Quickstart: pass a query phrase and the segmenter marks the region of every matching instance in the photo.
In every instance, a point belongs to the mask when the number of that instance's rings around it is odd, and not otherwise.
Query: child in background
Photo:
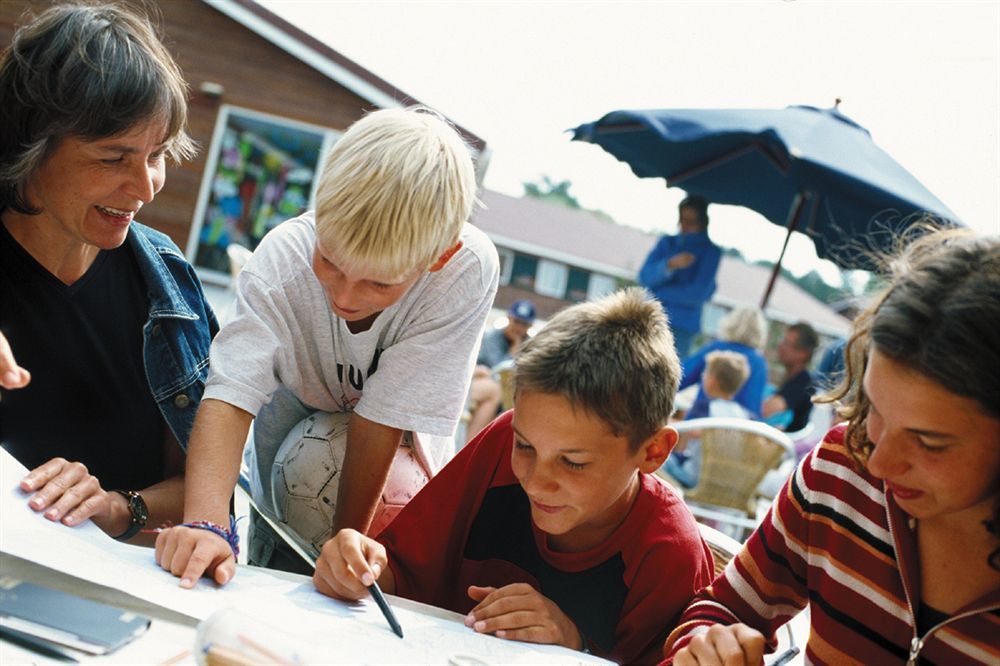
[[[752,418],[751,412],[733,399],[750,376],[750,368],[745,356],[741,353],[730,351],[713,351],[706,356],[706,365],[702,381],[702,389],[709,399],[707,416],[715,418]],[[665,471],[685,488],[693,488],[697,483],[700,472],[700,438],[694,431],[683,436],[664,466]]]
[[[375,579],[388,592],[466,614],[466,623],[476,631],[508,639],[564,645],[626,663],[653,663],[660,657],[660,645],[684,605],[711,578],[712,558],[689,511],[675,491],[652,474],[666,459],[678,435],[667,425],[679,377],[679,363],[666,319],[658,303],[637,287],[565,309],[524,346],[517,360],[515,408],[494,421],[429,482],[376,539],[345,529],[325,544],[313,579],[320,592],[343,599],[361,599]]]

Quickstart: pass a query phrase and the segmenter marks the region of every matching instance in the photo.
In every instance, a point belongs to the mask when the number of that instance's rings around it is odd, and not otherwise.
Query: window
[[[721,320],[731,310],[711,302],[704,303],[701,324],[701,331],[705,334],[711,337],[718,337]]]
[[[266,233],[283,221],[301,214],[312,206],[320,158],[340,134],[333,130],[226,105],[222,107],[206,162],[206,167],[187,250],[188,257],[206,281],[225,284],[229,277],[229,262],[226,250],[232,242],[254,250]]]
[[[588,294],[588,284],[590,277],[589,272],[578,268],[570,268],[569,271],[565,298],[570,301],[575,302],[581,302],[587,300]]]
[[[566,291],[569,270],[567,266],[563,264],[544,259],[538,260],[538,269],[536,278],[535,289],[536,293],[557,298],[563,298]]]
[[[616,280],[612,277],[605,275],[595,273],[590,275],[590,280],[587,293],[587,300],[595,300],[615,291],[617,284]]]
[[[498,247],[497,250],[499,257],[499,285],[507,285],[511,283],[514,259],[514,253],[512,250]]]
[[[534,291],[536,274],[538,268],[538,259],[527,255],[515,254],[512,264],[510,284],[517,287]]]

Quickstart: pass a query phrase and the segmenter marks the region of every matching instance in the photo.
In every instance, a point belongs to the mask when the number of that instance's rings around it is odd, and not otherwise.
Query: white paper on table
[[[282,635],[269,638],[298,647],[303,663],[404,664],[443,664],[456,657],[474,658],[487,664],[547,663],[552,664],[610,663],[595,657],[556,646],[519,643],[478,634],[457,620],[393,606],[404,633],[404,640],[393,634],[374,601],[368,599],[351,605],[318,594],[311,582],[294,582],[251,567],[238,566],[236,576],[222,588],[204,578],[191,590],[180,589],[178,579],[155,564],[153,549],[121,543],[109,538],[89,521],[74,528],[50,521],[27,507],[28,496],[17,487],[27,470],[0,446],[0,551],[123,592],[200,620],[224,609],[235,608],[262,624],[265,630],[254,632],[257,640],[271,628]]]

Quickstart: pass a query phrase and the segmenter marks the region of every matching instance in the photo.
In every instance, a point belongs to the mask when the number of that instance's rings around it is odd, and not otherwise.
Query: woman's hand
[[[674,666],[758,666],[762,663],[765,645],[764,635],[743,623],[731,625],[713,625],[705,632],[695,635],[686,646],[675,655],[673,661]]]
[[[28,371],[17,364],[9,344],[4,335],[0,332],[0,387],[7,389],[15,389],[24,387],[29,383],[31,377]]]
[[[105,491],[96,477],[90,474],[86,466],[79,462],[72,462],[60,457],[56,457],[30,471],[20,482],[20,487],[24,492],[33,493],[28,502],[30,508],[37,512],[43,512],[46,518],[72,527],[90,519],[109,536],[117,536],[126,530],[131,520],[127,500],[118,493]]]

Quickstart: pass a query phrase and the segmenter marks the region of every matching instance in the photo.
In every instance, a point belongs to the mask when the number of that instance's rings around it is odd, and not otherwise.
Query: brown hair
[[[196,147],[185,131],[187,116],[187,86],[177,65],[157,36],[148,18],[125,5],[77,3],[55,5],[15,31],[11,44],[0,56],[0,128],[0,211],[10,208],[24,214],[37,214],[23,196],[23,186],[63,138],[71,137],[94,140],[117,135],[141,124],[162,117],[166,125],[166,154],[176,161],[192,157]]]
[[[580,303],[561,311],[532,338],[527,341],[516,358],[516,390],[537,392],[562,396],[574,406],[582,408],[597,416],[610,426],[615,435],[627,437],[633,451],[668,422],[681,376],[680,365],[667,320],[659,303],[641,288],[628,288],[592,302]]]
[[[931,230],[920,224],[911,235],[924,234],[908,245],[886,268],[888,286],[857,319],[845,352],[845,377],[839,386],[819,399],[827,402],[844,401],[837,413],[849,421],[844,442],[859,464],[864,464],[874,447],[865,434],[870,404],[861,384],[872,348],[938,383],[949,392],[974,400],[984,414],[1000,420],[1000,243],[1000,236],[979,236],[965,229]],[[986,529],[1000,537],[1000,501]],[[990,565],[1000,569],[1000,548],[990,554]]]

